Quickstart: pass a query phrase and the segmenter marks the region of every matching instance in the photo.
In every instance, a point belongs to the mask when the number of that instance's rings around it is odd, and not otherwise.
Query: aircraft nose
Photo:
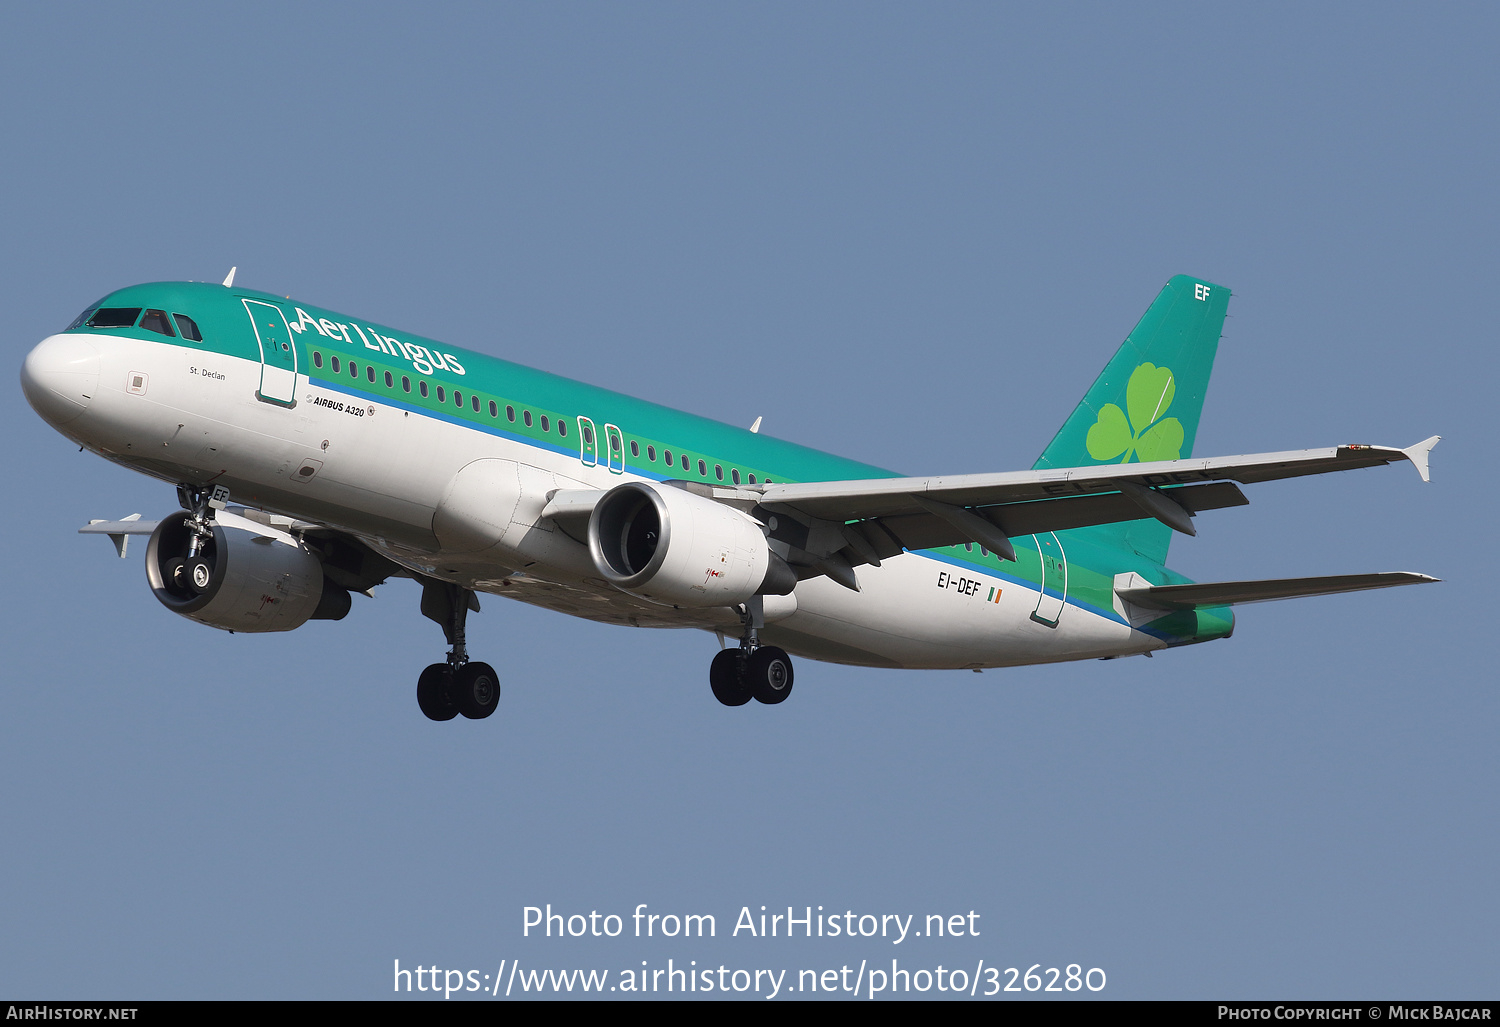
[[[98,388],[100,368],[100,352],[88,337],[75,334],[60,334],[46,338],[31,350],[25,360],[21,373],[21,382],[24,394],[38,414],[55,427],[77,419],[84,413]]]

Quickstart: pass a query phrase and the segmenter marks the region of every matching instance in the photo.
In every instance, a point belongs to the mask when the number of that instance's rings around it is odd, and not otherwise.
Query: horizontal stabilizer
[[[1434,577],[1412,572],[1380,572],[1365,574],[1155,586],[1123,589],[1116,591],[1122,600],[1138,606],[1168,610],[1189,609],[1198,607],[1231,605],[1317,595],[1322,595],[1439,581]]]

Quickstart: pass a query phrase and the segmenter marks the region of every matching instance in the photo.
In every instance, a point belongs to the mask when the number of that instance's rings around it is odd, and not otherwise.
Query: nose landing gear
[[[460,586],[429,579],[424,582],[421,610],[424,615],[440,624],[451,647],[446,663],[429,665],[420,675],[417,688],[418,704],[424,715],[435,721],[450,720],[460,714],[469,719],[485,719],[497,709],[501,691],[497,673],[488,663],[468,661],[465,636],[467,612],[480,608],[473,592]]]
[[[185,532],[177,540],[181,545],[180,554],[165,558],[160,565],[163,585],[178,600],[191,600],[210,591],[214,585],[216,559],[214,530],[216,512],[225,508],[230,497],[229,490],[221,485],[208,488],[182,484],[177,487],[179,504],[191,514],[184,521]]]
[[[764,599],[756,595],[742,608],[741,617],[744,629],[739,647],[722,649],[710,664],[710,685],[715,697],[725,706],[741,706],[754,699],[764,704],[779,704],[789,696],[793,683],[792,660],[785,651],[776,646],[760,645],[757,632],[764,626]]]

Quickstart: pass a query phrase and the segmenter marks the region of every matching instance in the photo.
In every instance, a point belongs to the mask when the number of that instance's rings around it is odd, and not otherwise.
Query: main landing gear
[[[776,704],[784,701],[793,689],[793,662],[783,649],[758,643],[758,632],[764,625],[762,596],[754,596],[742,609],[741,617],[744,628],[739,647],[722,649],[714,658],[710,666],[710,683],[714,696],[726,706],[741,706],[753,699],[765,704]]]
[[[501,690],[495,670],[486,663],[469,661],[465,641],[466,616],[470,609],[479,610],[473,592],[460,586],[429,579],[425,580],[421,608],[424,615],[440,624],[451,647],[446,663],[429,665],[419,677],[417,692],[418,703],[424,715],[435,721],[449,721],[459,714],[469,719],[483,719],[491,715],[498,705]]]

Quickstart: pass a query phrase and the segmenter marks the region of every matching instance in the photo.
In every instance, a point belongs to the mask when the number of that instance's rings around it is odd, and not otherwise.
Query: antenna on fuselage
[[[232,287],[235,274],[237,270],[237,266],[233,266],[222,284],[226,287]]]
[[[748,430],[752,433],[758,433],[760,427],[764,417],[758,416],[752,425]]]

